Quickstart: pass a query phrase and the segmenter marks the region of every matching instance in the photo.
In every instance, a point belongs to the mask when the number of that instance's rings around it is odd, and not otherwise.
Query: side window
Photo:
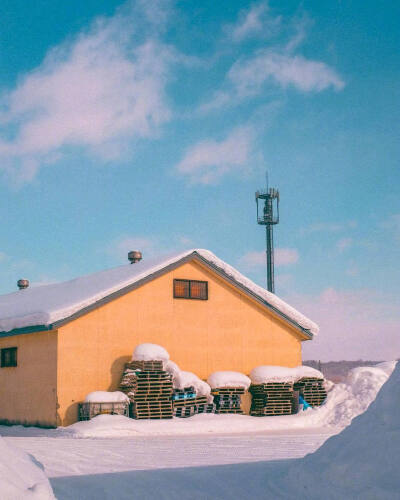
[[[173,284],[173,294],[174,298],[180,298],[200,300],[208,300],[208,282],[206,281],[191,280],[179,279],[174,279]]]
[[[5,348],[1,349],[1,357],[0,355],[1,361],[1,367],[16,367],[17,365],[17,347],[14,347],[10,348]]]

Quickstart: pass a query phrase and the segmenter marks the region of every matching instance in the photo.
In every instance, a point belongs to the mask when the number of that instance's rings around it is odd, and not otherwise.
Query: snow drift
[[[0,494],[1,500],[23,500],[27,499],[38,500],[46,500],[55,499],[49,482],[42,469],[33,457],[18,449],[10,446],[0,437]]]
[[[286,473],[278,480],[270,481],[270,491],[275,498],[296,499],[300,498],[317,499],[368,499],[391,500],[400,496],[400,476],[399,472],[400,456],[400,364],[398,364],[390,379],[386,382],[366,412],[356,417],[350,425],[339,434],[328,439],[320,449],[300,460],[296,460]],[[359,369],[351,374],[357,387],[365,385],[359,379]]]
[[[157,422],[153,421],[135,420],[120,416],[100,415],[89,421],[77,422],[62,431],[75,437],[119,437],[135,435],[180,435],[210,433],[221,434],[231,433],[289,431],[296,429],[329,429],[333,432],[339,432],[357,416],[366,410],[394,369],[395,362],[388,362],[372,367],[362,367],[356,368],[350,372],[347,379],[344,383],[336,385],[328,393],[327,401],[323,406],[298,413],[294,415],[257,418],[246,415],[222,415],[206,414],[193,416],[189,419],[180,419],[176,418]],[[182,375],[176,379],[175,386],[185,387],[187,383],[191,385],[196,384],[196,379],[207,387],[209,392],[210,387],[195,375],[188,372],[180,371],[177,365],[173,363],[172,367]]]

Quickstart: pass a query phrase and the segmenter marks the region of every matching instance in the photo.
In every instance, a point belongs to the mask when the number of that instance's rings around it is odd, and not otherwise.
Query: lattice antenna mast
[[[268,172],[266,175],[266,180],[267,186],[265,190],[260,190],[255,193],[255,198],[257,206],[257,220],[258,224],[266,226],[266,250],[267,272],[267,290],[274,293],[275,289],[274,284],[274,257],[273,234],[273,225],[279,224],[279,192],[277,189],[268,187]]]

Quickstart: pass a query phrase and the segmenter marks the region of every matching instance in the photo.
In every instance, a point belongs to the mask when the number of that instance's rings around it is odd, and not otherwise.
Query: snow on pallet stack
[[[208,379],[208,383],[212,388],[212,393],[216,406],[216,413],[220,414],[225,413],[241,414],[244,412],[241,408],[241,397],[246,391],[250,385],[251,381],[247,376],[239,372],[225,371],[219,371],[211,374]]]
[[[252,402],[251,404],[250,415],[255,416],[264,416],[287,415],[292,414],[293,400],[294,396],[293,389],[293,383],[275,382],[267,382],[269,383],[257,384],[252,384],[250,388],[250,392],[252,395]]]
[[[120,415],[129,416],[129,399],[126,394],[119,391],[112,392],[104,391],[95,391],[88,394],[85,398],[84,402],[79,404],[79,420],[89,420],[98,415],[106,414],[113,415]]]
[[[174,391],[172,396],[173,402],[173,413],[175,417],[186,418],[201,413],[215,413],[215,406],[212,402],[211,389],[207,383],[203,381],[193,373],[180,370],[176,363],[169,361],[166,365],[166,370],[172,375]]]
[[[252,395],[252,401],[250,415],[255,416],[265,416],[288,415],[296,412],[298,407],[298,396],[300,392],[306,402],[313,406],[312,401],[321,405],[326,396],[326,391],[323,389],[325,396],[322,400],[323,392],[316,386],[311,387],[308,381],[316,379],[320,380],[322,387],[323,379],[323,375],[315,369],[305,366],[299,366],[295,368],[291,368],[278,366],[261,366],[252,370],[250,377],[253,383],[250,387],[250,391]],[[313,393],[314,397],[310,397]]]
[[[121,390],[126,393],[132,403],[131,410],[131,416],[136,419],[163,419],[172,418],[172,378],[170,374],[164,370],[164,364],[168,361],[169,355],[162,347],[154,344],[142,344],[137,346],[134,352],[132,361],[126,364],[125,370],[121,382]]]
[[[325,382],[322,375],[322,378],[315,376],[317,377],[304,377],[294,383],[294,390],[298,392],[302,397],[305,401],[313,407],[320,406],[325,402],[327,396],[327,392],[325,388]]]

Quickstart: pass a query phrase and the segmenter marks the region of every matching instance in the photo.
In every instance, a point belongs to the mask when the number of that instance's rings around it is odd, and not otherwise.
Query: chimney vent
[[[17,285],[20,290],[21,290],[25,289],[29,287],[29,280],[25,279],[20,279],[17,281]]]
[[[130,251],[128,254],[128,259],[132,265],[142,260],[142,254],[140,251],[136,251],[136,250],[134,251]]]

